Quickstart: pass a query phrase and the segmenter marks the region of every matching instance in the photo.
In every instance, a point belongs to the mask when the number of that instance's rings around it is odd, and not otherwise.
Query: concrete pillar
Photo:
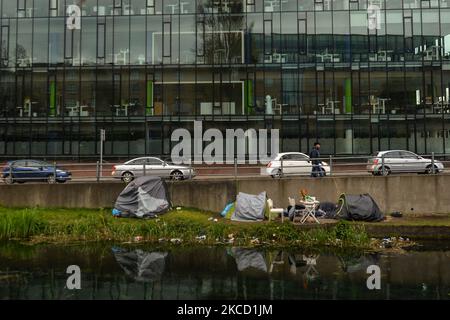
[[[345,141],[344,139],[345,148],[344,146],[345,153],[349,153],[349,154],[353,153],[352,146],[353,134],[353,130],[351,129],[346,129],[345,132]]]
[[[267,95],[265,99],[266,114],[273,114],[272,101],[272,99],[270,95]]]

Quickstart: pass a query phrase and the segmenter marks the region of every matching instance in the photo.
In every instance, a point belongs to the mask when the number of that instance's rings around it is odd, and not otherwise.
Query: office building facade
[[[450,153],[450,0],[84,0],[0,0],[0,154],[7,158],[32,157],[94,158],[99,152],[100,129],[106,129],[105,157],[124,158],[145,155],[170,155],[173,145],[171,134],[177,128],[193,129],[194,120],[202,121],[203,129],[280,129],[280,151],[308,151],[316,140],[320,140],[324,154],[343,155],[367,155],[383,149],[408,149],[421,154]]]

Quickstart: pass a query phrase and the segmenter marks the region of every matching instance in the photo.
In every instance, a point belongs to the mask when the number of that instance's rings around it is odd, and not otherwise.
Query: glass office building
[[[0,154],[9,157],[51,156],[73,158],[95,157],[99,152],[99,130],[106,129],[105,156],[125,158],[142,155],[169,155],[172,147],[171,134],[177,128],[193,129],[193,120],[203,120],[203,129],[280,128],[281,151],[308,151],[316,140],[320,140],[324,154],[349,155],[367,155],[379,150],[399,148],[422,153],[450,153],[450,0],[50,0],[0,0]]]

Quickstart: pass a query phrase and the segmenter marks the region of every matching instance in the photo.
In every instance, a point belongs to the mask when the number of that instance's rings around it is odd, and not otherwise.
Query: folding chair
[[[271,221],[272,213],[277,215],[280,214],[281,214],[282,222],[284,222],[284,209],[282,208],[273,208],[273,201],[272,199],[268,199],[267,202],[269,209],[269,221]]]
[[[284,265],[284,253],[283,251],[279,251],[277,255],[272,261],[270,265],[269,272],[270,273],[272,273],[274,269],[275,265]],[[271,253],[270,256],[271,258]]]
[[[302,224],[304,224],[310,216],[317,224],[320,224],[319,220],[316,218],[315,213],[316,209],[320,203],[320,202],[315,200],[313,201],[302,201],[301,204],[303,204],[305,207],[305,213],[302,218],[300,222]]]
[[[307,279],[311,280],[315,278],[319,275],[319,273],[316,268],[317,263],[317,259],[321,256],[319,255],[315,255],[305,256],[304,254],[303,259],[303,261],[305,261],[307,266],[306,270],[304,274],[305,275]]]

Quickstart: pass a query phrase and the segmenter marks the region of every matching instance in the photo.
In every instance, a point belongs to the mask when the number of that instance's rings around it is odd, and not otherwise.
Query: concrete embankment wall
[[[306,189],[308,193],[315,196],[321,201],[328,201],[335,202],[342,193],[354,194],[367,193],[371,194],[384,212],[400,211],[404,213],[450,213],[450,175],[427,176],[423,175],[400,175],[385,177],[360,176],[342,177],[330,177],[318,179],[306,178],[298,178],[274,180],[270,178],[253,178],[234,180],[210,180],[174,182],[168,183],[173,205],[191,207],[218,212],[222,210],[226,203],[234,200],[237,192],[256,193],[266,191],[277,207],[287,207],[289,196],[299,199],[301,189]],[[121,183],[70,183],[62,185],[30,184],[16,185],[0,185],[0,205],[7,207],[27,207],[72,208],[108,208],[112,207],[117,196],[125,186]]]

